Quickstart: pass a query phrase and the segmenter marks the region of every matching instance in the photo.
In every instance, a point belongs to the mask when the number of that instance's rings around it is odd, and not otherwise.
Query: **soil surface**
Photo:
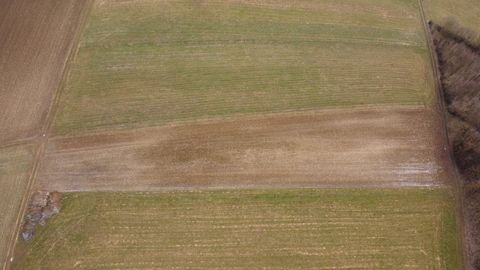
[[[432,115],[424,109],[392,107],[385,109],[332,110],[235,119],[226,121],[209,121],[78,137],[54,138],[50,140],[37,179],[38,188],[47,190],[70,191],[149,191],[163,189],[207,188],[264,187],[348,187],[352,186],[391,187],[436,186],[445,183],[445,166],[441,157],[443,147],[432,140],[434,129]]]
[[[87,0],[60,0],[50,1],[17,0],[13,1],[2,1],[0,10],[0,144],[16,141],[38,136],[53,101],[54,95],[62,80],[67,60],[72,51],[74,38],[78,29],[78,25],[85,13]]]

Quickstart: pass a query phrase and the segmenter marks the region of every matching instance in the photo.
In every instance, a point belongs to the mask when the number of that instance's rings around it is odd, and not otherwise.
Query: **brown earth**
[[[62,80],[67,60],[72,51],[79,24],[86,13],[88,0],[56,0],[46,1],[24,0],[2,0],[0,5],[0,144],[4,144],[9,142],[38,136],[48,115],[56,91]]]
[[[285,114],[220,121],[211,121],[134,130],[108,134],[100,134],[78,137],[55,138],[50,140],[37,179],[37,188],[62,191],[114,191],[198,188],[277,187],[325,187],[368,186],[381,187],[404,186],[434,186],[442,184],[447,179],[439,144],[431,139],[435,130],[431,113],[423,109],[403,107],[382,109],[328,110],[316,112]]]

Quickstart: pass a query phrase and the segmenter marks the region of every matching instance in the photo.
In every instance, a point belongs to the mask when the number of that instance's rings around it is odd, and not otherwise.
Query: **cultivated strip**
[[[421,108],[389,108],[319,111],[291,114],[283,114],[260,117],[186,124],[76,137],[54,138],[49,141],[44,159],[38,175],[37,188],[64,191],[135,191],[170,189],[264,187],[359,187],[410,187],[437,186],[446,183],[441,147],[433,140],[434,124],[429,111]]]

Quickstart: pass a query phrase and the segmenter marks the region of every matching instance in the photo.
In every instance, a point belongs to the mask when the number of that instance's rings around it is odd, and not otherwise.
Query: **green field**
[[[72,193],[66,195],[64,210],[50,221],[49,225],[40,229],[32,243],[21,243],[21,247],[26,254],[15,263],[15,269],[249,269],[457,269],[457,239],[452,194],[445,189],[426,190],[422,189],[373,190],[325,189],[326,190],[255,191],[249,190],[198,192],[134,193]]]
[[[59,134],[75,134],[133,127],[151,126],[174,121],[222,117],[233,115],[305,110],[343,106],[351,107],[376,104],[423,105],[429,103],[432,93],[431,74],[416,0],[401,1],[385,0],[313,1],[309,0],[293,1],[192,0],[170,1],[141,0],[137,1],[96,1],[81,39],[79,52],[74,62],[60,101],[59,112],[54,123],[54,133]]]
[[[4,265],[9,247],[16,227],[16,221],[22,200],[27,191],[28,178],[31,171],[34,152],[32,145],[27,145],[23,146],[17,146],[4,148],[0,148],[0,229],[0,269]]]

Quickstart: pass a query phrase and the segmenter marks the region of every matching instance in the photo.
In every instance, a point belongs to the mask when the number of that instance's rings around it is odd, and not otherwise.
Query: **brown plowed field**
[[[40,170],[37,185],[43,189],[66,191],[106,191],[149,190],[193,188],[278,187],[367,186],[381,187],[402,186],[432,186],[441,184],[445,178],[444,165],[437,150],[443,148],[432,141],[434,128],[430,113],[423,109],[403,107],[399,108],[391,107],[387,109],[330,110],[314,112],[265,116],[223,121],[211,121],[136,130],[115,133],[52,139],[47,147],[46,155]]]
[[[60,0],[50,1],[17,0],[13,1],[1,1],[0,10],[0,144],[15,140],[37,136],[46,118],[55,93],[62,79],[68,57],[72,50],[79,23],[85,14],[87,9],[86,0]]]

